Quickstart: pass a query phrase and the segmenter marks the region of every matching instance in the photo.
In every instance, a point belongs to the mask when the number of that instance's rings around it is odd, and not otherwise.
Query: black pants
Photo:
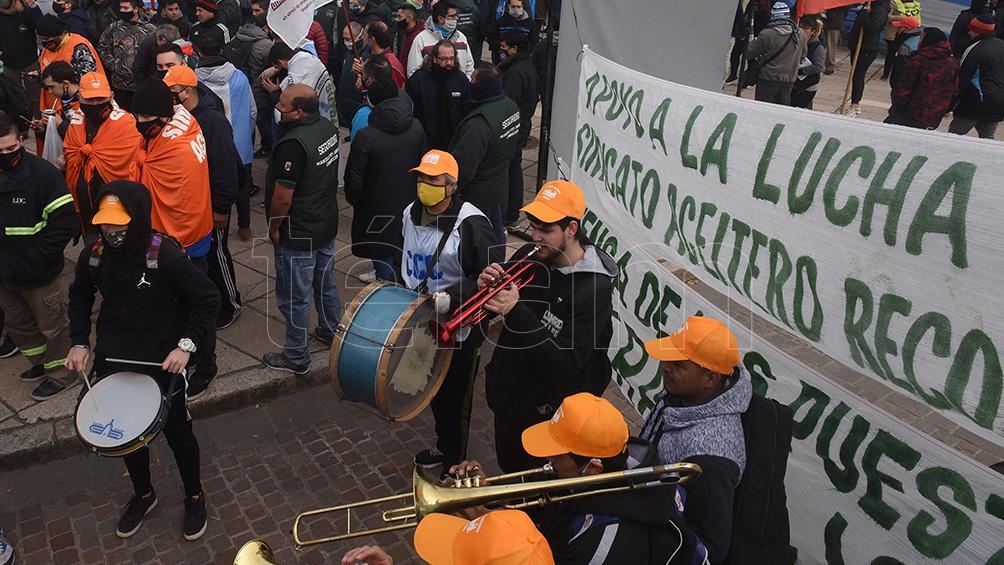
[[[114,99],[120,108],[128,112],[131,112],[133,98],[135,93],[134,91],[115,88],[113,88]]]
[[[897,58],[899,48],[902,43],[898,38],[890,40],[885,40],[887,48],[883,65],[882,76],[884,78],[889,78]]]
[[[199,445],[193,431],[193,425],[188,415],[184,385],[180,376],[172,397],[167,419],[163,432],[173,453],[184,485],[185,495],[191,497],[199,494],[203,491],[200,482],[200,456]],[[153,490],[150,474],[149,448],[144,447],[123,457],[136,495],[144,496]],[[163,373],[155,377],[165,391],[169,382],[170,376]]]
[[[522,165],[522,156],[526,141],[524,140],[522,144],[517,144],[516,152],[509,165],[509,182],[507,202],[503,217],[504,224],[515,223],[519,218],[520,209],[523,205],[524,191],[524,183]]]
[[[816,94],[816,91],[797,91],[793,90],[791,94],[791,106],[799,108],[812,109],[813,100]]]
[[[246,228],[250,227],[250,194],[253,181],[252,176],[252,164],[249,163],[244,166],[244,181],[239,188],[236,203],[239,228]]]
[[[877,56],[877,51],[861,51],[852,80],[851,103],[858,104],[863,96],[864,87],[868,69],[875,60]]]
[[[437,437],[436,448],[444,454],[444,470],[466,458],[474,383],[480,360],[478,347],[462,347],[455,350],[442,385],[431,403]]]
[[[197,349],[192,361],[196,369],[196,373],[195,378],[204,379],[207,383],[215,377],[217,372],[216,356],[215,352],[216,348],[216,333],[215,324],[212,327],[208,328],[205,343],[196,343]],[[193,263],[204,273],[209,274],[209,260],[211,253],[205,256],[191,259]]]
[[[545,460],[530,456],[523,447],[522,440],[522,434],[525,429],[549,418],[542,416],[536,418],[527,416],[522,417],[505,410],[499,410],[495,415],[494,421],[496,454],[499,467],[503,473],[509,473],[536,468],[544,464]]]
[[[228,247],[229,224],[226,228],[213,230],[210,250],[207,259],[208,266],[207,273],[216,286],[220,293],[221,305],[217,320],[220,322],[229,321],[242,306],[241,296],[237,288],[235,273],[232,257]]]
[[[272,121],[273,117],[272,106],[271,104],[258,105],[257,112],[257,125],[260,138],[260,146],[262,150],[270,152],[273,145],[273,126]]]
[[[734,44],[730,54],[730,68],[728,76],[728,80],[738,79],[740,71],[740,64],[742,55],[746,52],[748,45],[748,35],[742,36],[744,37],[734,38]]]

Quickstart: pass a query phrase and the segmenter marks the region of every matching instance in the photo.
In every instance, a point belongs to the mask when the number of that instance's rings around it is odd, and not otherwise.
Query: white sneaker
[[[844,115],[850,118],[855,118],[859,116],[860,116],[861,112],[860,108],[849,108],[846,110]]]
[[[373,283],[376,279],[376,275],[375,270],[371,270],[360,274],[356,276],[361,282],[366,283]]]

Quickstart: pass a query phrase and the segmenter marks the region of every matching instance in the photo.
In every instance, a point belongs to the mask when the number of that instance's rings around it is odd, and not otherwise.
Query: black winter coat
[[[244,182],[244,167],[234,142],[232,128],[222,109],[222,104],[217,104],[219,98],[204,85],[198,85],[199,103],[191,112],[202,129],[206,144],[206,157],[209,164],[209,174],[212,208],[215,213],[228,214],[236,201],[239,188]]]
[[[117,18],[112,10],[113,6],[112,0],[106,0],[105,4],[98,5],[93,3],[84,9],[86,18],[86,27],[87,31],[86,36],[91,43],[96,45],[99,41],[102,34]],[[114,2],[114,9],[118,10],[118,4]]]
[[[849,36],[849,45],[852,51],[857,47],[859,34],[864,33],[861,43],[861,53],[878,52],[882,33],[886,26],[890,10],[888,1],[876,1],[871,4],[870,10],[861,10],[857,15]]]
[[[15,14],[0,16],[0,50],[3,56],[0,56],[8,71],[24,69],[38,63],[37,37],[35,31],[35,23],[43,15],[37,6]],[[16,76],[15,72],[10,76]]]
[[[429,147],[446,150],[459,124],[468,111],[470,83],[462,72],[455,72],[443,77],[430,70],[421,67],[413,73],[406,83],[405,91],[413,102],[414,117],[422,124],[428,139]]]
[[[981,121],[1004,121],[1004,41],[992,34],[986,34],[973,39],[977,44],[970,49],[959,70],[959,101],[954,111],[956,116]]]
[[[416,174],[408,171],[419,163],[427,148],[427,139],[424,131],[404,100],[400,98],[393,98],[382,102],[373,108],[369,118],[369,126],[360,130],[352,144],[345,172],[345,187],[346,199],[353,207],[352,238],[352,252],[356,257],[375,259],[400,256],[403,244],[402,227],[402,212],[416,198]]]
[[[8,289],[39,286],[50,282],[60,274],[64,265],[64,248],[79,231],[78,218],[63,175],[51,164],[23,149],[21,163],[0,182],[0,287]]]
[[[78,259],[74,279],[69,288],[69,329],[72,345],[90,345],[91,317],[97,291],[101,293],[102,301],[98,317],[95,355],[100,359],[112,357],[155,362],[163,361],[182,337],[190,338],[201,348],[215,322],[220,305],[220,297],[215,285],[185,254],[179,243],[168,236],[162,236],[155,270],[147,265],[147,256],[153,232],[150,223],[151,196],[143,185],[127,181],[114,181],[102,187],[98,199],[111,192],[118,195],[131,217],[125,245],[118,250],[105,245],[98,266],[90,267],[92,248],[85,246]]]
[[[968,26],[973,18],[989,13],[993,16],[996,23],[996,33],[998,37],[1004,38],[1004,10],[995,11],[987,8],[987,0],[972,0],[970,8],[961,11],[954,24],[949,36],[952,52],[956,59],[960,59],[966,48],[971,44],[972,40],[968,34]]]
[[[529,137],[532,126],[532,119],[535,112],[539,96],[537,78],[537,69],[526,53],[518,53],[515,57],[505,60],[498,67],[502,71],[503,91],[507,97],[516,102],[520,110],[520,128],[516,144],[521,148],[525,145]]]

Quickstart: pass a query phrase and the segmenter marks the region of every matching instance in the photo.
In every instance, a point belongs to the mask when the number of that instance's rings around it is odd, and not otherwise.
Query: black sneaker
[[[121,517],[117,528],[116,535],[120,538],[125,539],[131,537],[137,532],[141,525],[144,517],[157,506],[157,496],[152,490],[150,498],[144,498],[137,495],[133,495],[127,505]]]
[[[319,326],[315,329],[313,333],[314,337],[323,343],[327,346],[330,347],[333,341],[334,334],[326,329]]]
[[[444,461],[444,454],[436,448],[430,448],[422,451],[415,455],[415,464],[424,468],[441,466]]]
[[[19,351],[19,348],[10,336],[6,332],[0,331],[0,359],[3,359],[11,357]]]
[[[289,362],[281,352],[270,352],[264,354],[261,359],[264,364],[270,368],[277,370],[285,371],[300,375],[306,374],[309,369],[309,364],[305,364],[299,365]]]
[[[184,536],[187,541],[193,541],[197,540],[203,536],[207,528],[207,516],[205,499],[203,493],[192,497],[186,497],[184,500],[185,511],[184,520]]]
[[[186,398],[189,402],[197,399],[203,395],[207,390],[210,382],[195,375],[188,382],[186,392]]]
[[[20,374],[20,379],[24,382],[35,382],[45,378],[45,370],[43,365],[35,365]]]
[[[32,391],[31,396],[35,401],[43,401],[48,399],[63,391],[66,387],[62,384],[52,379],[46,378]]]

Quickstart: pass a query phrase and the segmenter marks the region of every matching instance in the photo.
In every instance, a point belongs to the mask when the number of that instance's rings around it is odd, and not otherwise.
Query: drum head
[[[428,327],[435,314],[432,300],[427,296],[414,302],[400,317],[389,339],[392,349],[383,353],[380,364],[377,394],[381,411],[393,421],[405,421],[415,417],[429,404],[441,385],[451,359],[453,350],[440,347]]]
[[[92,386],[84,395],[76,409],[75,422],[78,435],[85,444],[100,452],[118,452],[145,436],[158,420],[162,408],[163,398],[160,388],[153,378],[144,374],[128,372],[120,372],[109,375]]]

